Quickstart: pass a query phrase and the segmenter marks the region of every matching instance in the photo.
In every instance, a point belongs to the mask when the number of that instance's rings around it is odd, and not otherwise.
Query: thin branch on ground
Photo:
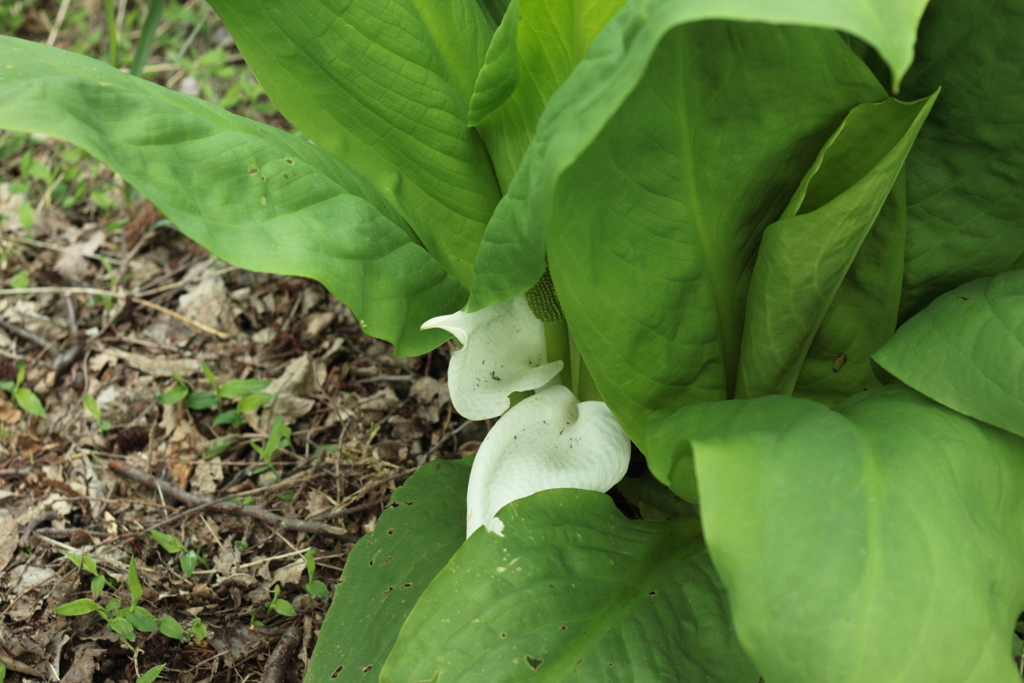
[[[9,332],[19,337],[34,344],[42,349],[46,350],[52,347],[53,343],[41,336],[17,325],[0,318],[0,326]]]
[[[277,683],[284,680],[294,657],[300,641],[300,631],[296,625],[287,629],[281,636],[280,640],[268,658],[262,681],[266,683]]]
[[[112,297],[122,299],[128,299],[136,303],[168,315],[206,333],[213,335],[223,340],[229,339],[231,335],[207,326],[160,305],[142,298],[138,298],[131,293],[119,290],[105,290],[96,288],[80,287],[51,287],[28,287],[11,290],[0,290],[0,296],[11,295],[56,294],[73,293]],[[23,332],[28,332],[16,327],[10,331],[20,336],[24,336]],[[0,324],[6,327],[11,324],[0,320]],[[34,344],[39,342],[32,340]]]
[[[111,470],[121,476],[159,491],[165,496],[173,498],[191,507],[187,512],[196,512],[203,509],[213,512],[242,515],[261,520],[271,526],[293,531],[300,531],[312,534],[338,537],[350,542],[356,542],[360,536],[348,533],[345,529],[324,523],[287,518],[268,511],[260,507],[224,501],[212,500],[186,492],[166,481],[150,475],[119,460],[109,460],[108,465]]]

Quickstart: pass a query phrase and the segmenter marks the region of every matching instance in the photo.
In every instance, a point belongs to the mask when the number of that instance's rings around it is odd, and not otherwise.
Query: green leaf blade
[[[272,380],[254,379],[237,379],[226,382],[218,388],[217,395],[221,398],[235,398],[242,397],[260,392],[271,384]]]
[[[979,2],[932,0],[922,20],[915,62],[906,77],[901,95],[910,98],[923,97],[940,87],[944,90],[907,161],[908,215],[903,298],[900,311],[901,322],[922,309],[934,298],[962,284],[1024,265],[1024,157],[1024,91],[1019,86],[1024,63],[1024,7],[1014,0],[986,0]]]
[[[151,530],[150,534],[166,552],[175,553],[185,550],[185,547],[179,539],[172,535],[161,532],[157,530]]]
[[[217,407],[219,403],[216,396],[213,392],[193,392],[188,395],[186,402],[187,407],[193,410],[205,410]]]
[[[516,43],[519,19],[519,0],[512,0],[501,23],[495,32],[488,47],[483,64],[477,76],[469,106],[467,125],[474,127],[478,126],[510,97],[519,83],[521,71],[519,55]]]
[[[135,559],[133,555],[130,560],[127,576],[127,583],[131,597],[131,603],[133,608],[137,605],[142,595],[142,586],[138,576]]]
[[[84,598],[62,604],[54,609],[55,613],[62,616],[79,616],[96,611],[102,611],[102,607],[92,599]]]
[[[136,683],[153,683],[159,677],[166,665],[160,664],[149,669],[142,675],[136,679]]]
[[[950,411],[907,388],[895,386],[864,392],[831,410],[807,401],[780,396],[694,407],[692,445],[699,482],[703,527],[711,554],[729,590],[738,635],[768,681],[852,683],[897,679],[909,683],[1010,683],[1020,677],[1011,655],[1011,634],[1024,597],[1024,581],[1019,570],[1024,554],[1019,528],[1024,521],[1024,439]]]
[[[902,325],[890,341],[873,355],[874,360],[901,381],[942,404],[972,417],[1024,437],[1024,270],[1017,270],[966,284],[935,299],[929,306]]]
[[[235,265],[259,271],[316,278],[353,309],[366,333],[395,342],[398,354],[420,354],[445,340],[445,333],[418,330],[424,319],[458,310],[466,300],[466,290],[410,236],[412,230],[391,203],[348,166],[321,149],[280,130],[238,117],[207,103],[131,77],[91,59],[13,38],[0,37],[0,60],[9,65],[0,84],[0,128],[46,133],[78,144],[108,164],[152,200],[182,232]]]
[[[552,99],[529,156],[488,228],[495,230],[494,252],[483,242],[473,296],[489,287],[489,272],[530,287],[543,271],[546,259],[570,329],[598,389],[633,441],[644,451],[647,413],[692,403],[725,399],[733,395],[740,353],[746,293],[761,233],[783,210],[826,140],[850,109],[862,102],[885,98],[876,78],[835,34],[817,30],[719,22],[675,26],[667,18],[639,33],[625,55],[615,51],[598,60],[604,40],[626,41],[629,6],[596,38],[589,55]],[[603,84],[628,76],[637,85],[621,97]],[[611,115],[590,140],[583,138],[598,108]],[[618,97],[612,112],[600,95]],[[776,111],[801,112],[796,118],[775,116]]]
[[[326,6],[314,0],[295,0],[285,9],[270,0],[216,0],[211,3],[233,35],[253,71],[282,112],[321,147],[341,159],[369,180],[408,222],[426,249],[460,282],[468,284],[477,247],[488,217],[501,196],[484,146],[477,132],[465,124],[474,83],[492,32],[491,24],[474,0],[439,3],[404,0],[383,7],[373,0]]]
[[[160,632],[167,637],[181,641],[185,640],[183,629],[177,620],[170,616],[165,616],[160,619],[158,627]]]
[[[902,170],[906,157],[937,96],[936,92],[929,99],[907,104],[892,99],[854,108],[825,145],[781,217],[763,232],[747,298],[736,397],[744,398],[793,393],[812,344],[837,300],[848,275],[870,232],[902,231],[901,216],[886,224],[878,219]],[[852,348],[853,337],[827,361],[829,367],[840,354],[856,360],[847,367],[843,379],[860,371],[870,376],[869,354],[878,348],[895,329],[901,282],[892,278],[880,280],[888,290],[867,293],[888,304],[870,310],[871,319],[886,316],[889,325],[881,325],[876,337],[861,340],[867,352]],[[847,315],[835,323],[849,327],[854,335],[863,336],[864,326]],[[903,267],[896,261],[897,272]]]
[[[19,387],[14,392],[13,396],[16,402],[21,409],[29,413],[43,418],[47,415],[40,399],[34,392],[25,387]]]
[[[755,683],[759,677],[730,633],[724,592],[697,536],[698,525],[695,519],[661,523],[626,520],[607,496],[592,492],[564,489],[544,491],[511,504],[501,511],[504,538],[480,529],[470,538],[428,588],[408,619],[381,675],[381,681],[430,680],[507,682],[529,679],[533,670],[542,680],[575,681],[616,680],[701,680]],[[443,657],[423,657],[424,652],[443,653]],[[657,645],[649,639],[656,632]]]
[[[324,623],[307,675],[309,683],[346,682],[375,682],[409,613],[430,582],[465,541],[465,499],[472,458],[452,461],[433,461],[420,468],[406,483],[395,491],[391,501],[379,518],[374,532],[361,539],[351,552]]]

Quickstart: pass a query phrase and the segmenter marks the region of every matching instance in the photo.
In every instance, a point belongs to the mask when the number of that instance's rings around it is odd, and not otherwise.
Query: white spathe
[[[505,504],[540,491],[557,488],[572,488],[606,492],[625,475],[630,459],[630,440],[604,402],[595,401],[579,402],[569,389],[557,384],[523,400],[506,413],[493,427],[483,441],[473,464],[467,495],[467,539],[480,525],[500,535],[504,524],[495,515]]]
[[[442,328],[454,335],[463,346],[451,356],[448,372],[448,385],[453,407],[466,419],[481,420],[501,416],[510,406],[509,394],[540,389],[549,383],[564,368],[561,359],[548,364],[543,323],[529,310],[524,294],[471,313],[461,312],[429,319],[420,329]]]

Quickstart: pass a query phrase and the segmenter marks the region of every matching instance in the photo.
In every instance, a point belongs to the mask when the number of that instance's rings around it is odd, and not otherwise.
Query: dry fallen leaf
[[[158,377],[170,377],[176,372],[182,376],[194,376],[201,373],[201,365],[198,360],[186,359],[171,359],[161,356],[150,356],[126,351],[113,347],[107,347],[106,353],[125,362],[129,365],[145,373]]]
[[[66,279],[72,282],[80,282],[89,269],[90,263],[86,257],[94,255],[104,240],[104,232],[100,230],[93,233],[86,239],[78,241],[62,253],[53,268]]]
[[[0,573],[2,573],[12,558],[18,546],[18,528],[15,519],[9,515],[0,517]]]

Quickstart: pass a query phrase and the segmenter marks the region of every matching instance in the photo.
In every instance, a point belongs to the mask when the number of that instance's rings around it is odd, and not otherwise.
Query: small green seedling
[[[20,289],[30,286],[30,278],[27,270],[22,269],[9,279],[8,284],[9,288],[14,289]],[[28,206],[31,212],[31,206],[27,203],[21,205],[24,206]]]
[[[170,553],[182,553],[179,557],[179,563],[182,570],[185,575],[190,577],[193,573],[198,563],[202,563],[206,567],[210,566],[205,556],[201,555],[196,551],[192,549],[188,549],[179,539],[172,535],[155,530],[151,530],[150,534],[161,546],[164,550]]]
[[[93,417],[96,421],[99,433],[102,434],[111,429],[111,423],[102,419],[101,415],[101,411],[95,399],[92,395],[87,393],[83,397],[83,406]]]
[[[104,606],[89,598],[83,598],[60,605],[53,611],[60,616],[80,616],[94,612],[98,613],[108,624],[111,630],[118,634],[127,644],[136,640],[136,631],[148,633],[159,629],[162,634],[180,641],[184,641],[184,635],[179,623],[171,617],[165,616],[158,620],[147,610],[138,604],[142,595],[142,586],[138,576],[134,557],[132,557],[128,567],[127,583],[131,599],[131,606],[122,608],[120,599],[113,597]],[[87,565],[83,555],[80,559],[80,566]]]
[[[259,474],[263,472],[270,471],[276,474],[276,470],[273,465],[273,455],[279,447],[288,447],[290,444],[291,428],[285,425],[280,415],[275,418],[266,442],[262,447],[257,444],[252,444],[252,448],[259,454],[266,464],[253,470],[253,474]]]
[[[173,405],[183,400],[189,395],[190,389],[178,373],[173,372],[172,376],[175,381],[174,385],[166,391],[160,394],[157,401],[162,405]]]
[[[206,640],[207,634],[207,629],[199,617],[194,617],[191,626],[191,632],[196,641],[199,642]]]
[[[17,361],[17,375],[15,380],[8,380],[0,381],[0,388],[7,392],[12,396],[19,407],[26,412],[45,418],[46,412],[39,398],[34,392],[27,388],[22,386],[26,375],[25,364],[21,361]]]
[[[307,594],[326,600],[330,597],[327,587],[323,582],[314,579],[315,567],[315,548],[309,548],[303,555],[306,562],[306,568],[308,576],[308,581],[304,588]]]
[[[268,380],[250,379],[228,381],[222,385],[218,384],[215,374],[204,361],[202,365],[203,372],[210,383],[213,391],[193,392],[184,380],[177,373],[172,374],[176,384],[158,396],[161,405],[171,405],[184,400],[188,409],[197,410],[221,409],[222,400],[231,399],[239,399],[235,407],[218,413],[213,420],[213,426],[227,425],[237,427],[245,423],[242,414],[256,410],[274,398],[272,394],[260,393],[272,382]]]
[[[271,600],[267,605],[267,610],[268,616],[272,610],[280,615],[287,617],[294,617],[296,614],[294,607],[287,601],[279,597],[281,588],[279,584],[275,584],[273,588],[273,596]]]
[[[61,552],[78,568],[90,574],[94,577],[90,583],[90,590],[94,597],[98,599],[104,588],[108,585],[113,585],[108,579],[99,573],[98,568],[94,559],[84,554],[75,554],[64,551]]]
[[[136,683],[153,683],[159,676],[166,665],[161,664],[153,667],[148,670],[136,679]]]

